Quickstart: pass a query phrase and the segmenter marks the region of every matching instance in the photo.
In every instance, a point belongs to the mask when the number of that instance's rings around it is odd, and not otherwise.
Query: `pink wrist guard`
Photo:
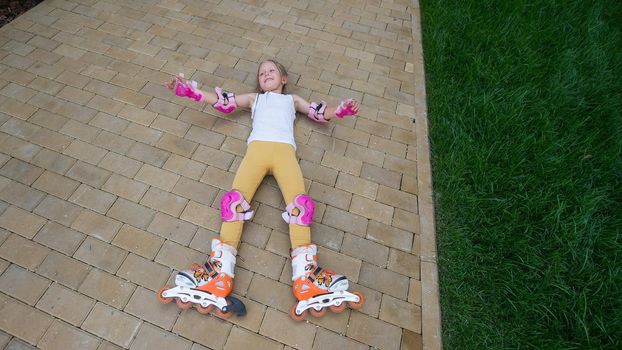
[[[201,102],[204,98],[203,94],[198,90],[197,86],[198,86],[196,81],[189,81],[185,80],[185,81],[178,80],[175,87],[175,95],[182,97],[186,97],[194,100],[197,102]]]
[[[326,123],[327,121],[324,116],[324,114],[326,107],[326,102],[322,100],[319,106],[316,102],[312,102],[309,107],[309,110],[307,116],[312,120],[319,123]]]
[[[230,92],[223,91],[220,87],[215,87],[215,91],[218,98],[217,102],[212,105],[217,110],[223,113],[227,114],[231,112],[237,108],[237,105],[235,99],[235,94]]]
[[[352,99],[348,99],[346,100],[342,100],[337,108],[335,112],[335,116],[339,118],[344,118],[342,117],[354,115],[356,114],[355,110],[351,107],[349,103],[353,100]]]

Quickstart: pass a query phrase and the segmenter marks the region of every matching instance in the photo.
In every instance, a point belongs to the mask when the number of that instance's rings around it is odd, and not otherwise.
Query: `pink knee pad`
[[[220,205],[221,207],[221,219],[226,222],[241,221],[250,220],[255,212],[249,211],[250,207],[249,203],[245,200],[243,196],[238,190],[233,190],[228,192],[222,197]],[[241,206],[244,212],[240,213],[237,212],[237,206]]]
[[[293,201],[287,205],[286,210],[282,215],[283,219],[289,224],[295,224],[303,226],[309,226],[312,222],[315,206],[313,199],[309,196],[305,194],[300,194],[295,197]],[[296,217],[293,213],[293,208],[297,208],[299,210],[299,214]]]
[[[339,118],[344,118],[342,117],[348,116],[355,115],[357,111],[353,109],[351,105],[350,106],[351,101],[354,101],[352,99],[348,99],[346,100],[342,100],[337,108],[335,112],[335,116]]]
[[[200,103],[204,98],[203,93],[202,95],[198,89],[198,85],[196,81],[180,80],[178,77],[175,87],[174,91],[177,96],[190,98]],[[183,74],[179,74],[179,77],[183,79]]]
[[[237,105],[235,99],[235,94],[230,92],[223,91],[220,87],[215,87],[215,91],[218,97],[218,101],[212,105],[217,110],[223,113],[227,114],[231,112],[237,108]]]

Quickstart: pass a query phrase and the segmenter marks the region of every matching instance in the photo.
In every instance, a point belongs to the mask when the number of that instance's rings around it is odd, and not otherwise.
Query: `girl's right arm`
[[[198,102],[203,102],[208,103],[218,110],[224,113],[229,113],[238,107],[247,108],[251,107],[255,100],[256,94],[254,93],[244,94],[237,96],[230,92],[223,91],[220,87],[216,87],[214,92],[208,92],[198,89],[196,82],[186,80],[183,74],[181,73],[172,78],[171,82],[165,84],[170,90],[174,92],[177,96],[189,98]]]

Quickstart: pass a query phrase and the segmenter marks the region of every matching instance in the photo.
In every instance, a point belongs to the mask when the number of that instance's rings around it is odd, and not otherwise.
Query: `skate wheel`
[[[182,301],[181,298],[177,298],[176,301],[177,306],[180,308],[185,310],[190,308],[192,307],[192,303],[190,301],[186,302]]]
[[[209,314],[213,308],[213,304],[212,306],[211,304],[206,307],[204,307],[200,304],[195,304],[195,307],[199,313],[204,314]]]
[[[344,311],[346,307],[347,306],[345,302],[342,302],[339,306],[335,305],[330,306],[330,310],[333,312],[338,313],[340,313]]]
[[[167,290],[171,288],[173,288],[169,286],[165,286],[158,290],[157,295],[156,295],[159,302],[163,304],[167,304],[171,302],[173,299],[173,297],[163,297],[163,293]]]
[[[226,320],[230,318],[233,314],[233,312],[225,312],[218,308],[215,308],[215,312],[216,316],[222,319]]]
[[[304,320],[307,313],[306,309],[305,311],[303,311],[299,316],[296,312],[296,310],[297,304],[294,304],[292,308],[290,310],[290,316],[294,321],[298,321],[299,322]]]
[[[321,317],[322,316],[326,313],[326,308],[323,308],[318,311],[316,309],[312,308],[310,308],[309,311],[311,315],[317,318]]]
[[[360,300],[357,302],[348,302],[349,307],[353,309],[360,309],[363,305],[365,301],[365,298],[362,293],[361,293],[357,291],[352,293],[358,296]]]

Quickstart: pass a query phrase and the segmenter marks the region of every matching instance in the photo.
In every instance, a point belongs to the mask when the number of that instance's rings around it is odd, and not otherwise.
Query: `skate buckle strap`
[[[218,272],[214,267],[212,262],[211,261],[207,261],[204,265],[205,269],[208,274],[210,278],[215,278],[217,275],[218,277]]]
[[[231,112],[237,108],[237,105],[235,99],[235,93],[223,91],[221,87],[215,87],[215,91],[217,95],[218,99],[213,105],[215,109],[223,113],[227,114]]]
[[[321,103],[319,104],[315,103],[317,102],[312,102],[309,107],[309,110],[307,116],[312,120],[319,123],[326,123],[327,121],[325,118],[324,113],[327,105],[325,101],[321,101]]]
[[[311,225],[314,213],[315,205],[313,199],[309,196],[305,194],[300,194],[295,197],[293,201],[286,206],[286,211],[281,214],[286,223],[291,224],[296,224],[302,226],[307,226]],[[294,210],[296,207],[299,211],[298,215],[294,215]]]
[[[355,115],[356,111],[350,105],[353,100],[354,99],[347,99],[341,101],[335,112],[335,116],[339,118],[344,118],[342,117],[348,116]]]
[[[250,211],[250,204],[245,200],[243,196],[238,190],[233,190],[228,192],[222,197],[221,202],[221,219],[226,222],[240,221],[244,221],[249,220],[253,217],[254,211]],[[238,214],[237,210],[238,205],[243,209],[243,212],[239,213]]]
[[[195,100],[196,102],[200,102],[203,100],[204,96],[200,93],[198,89],[198,85],[196,81],[180,80],[184,78],[184,74],[180,73],[176,83],[175,88],[175,95],[182,97],[186,97]]]

